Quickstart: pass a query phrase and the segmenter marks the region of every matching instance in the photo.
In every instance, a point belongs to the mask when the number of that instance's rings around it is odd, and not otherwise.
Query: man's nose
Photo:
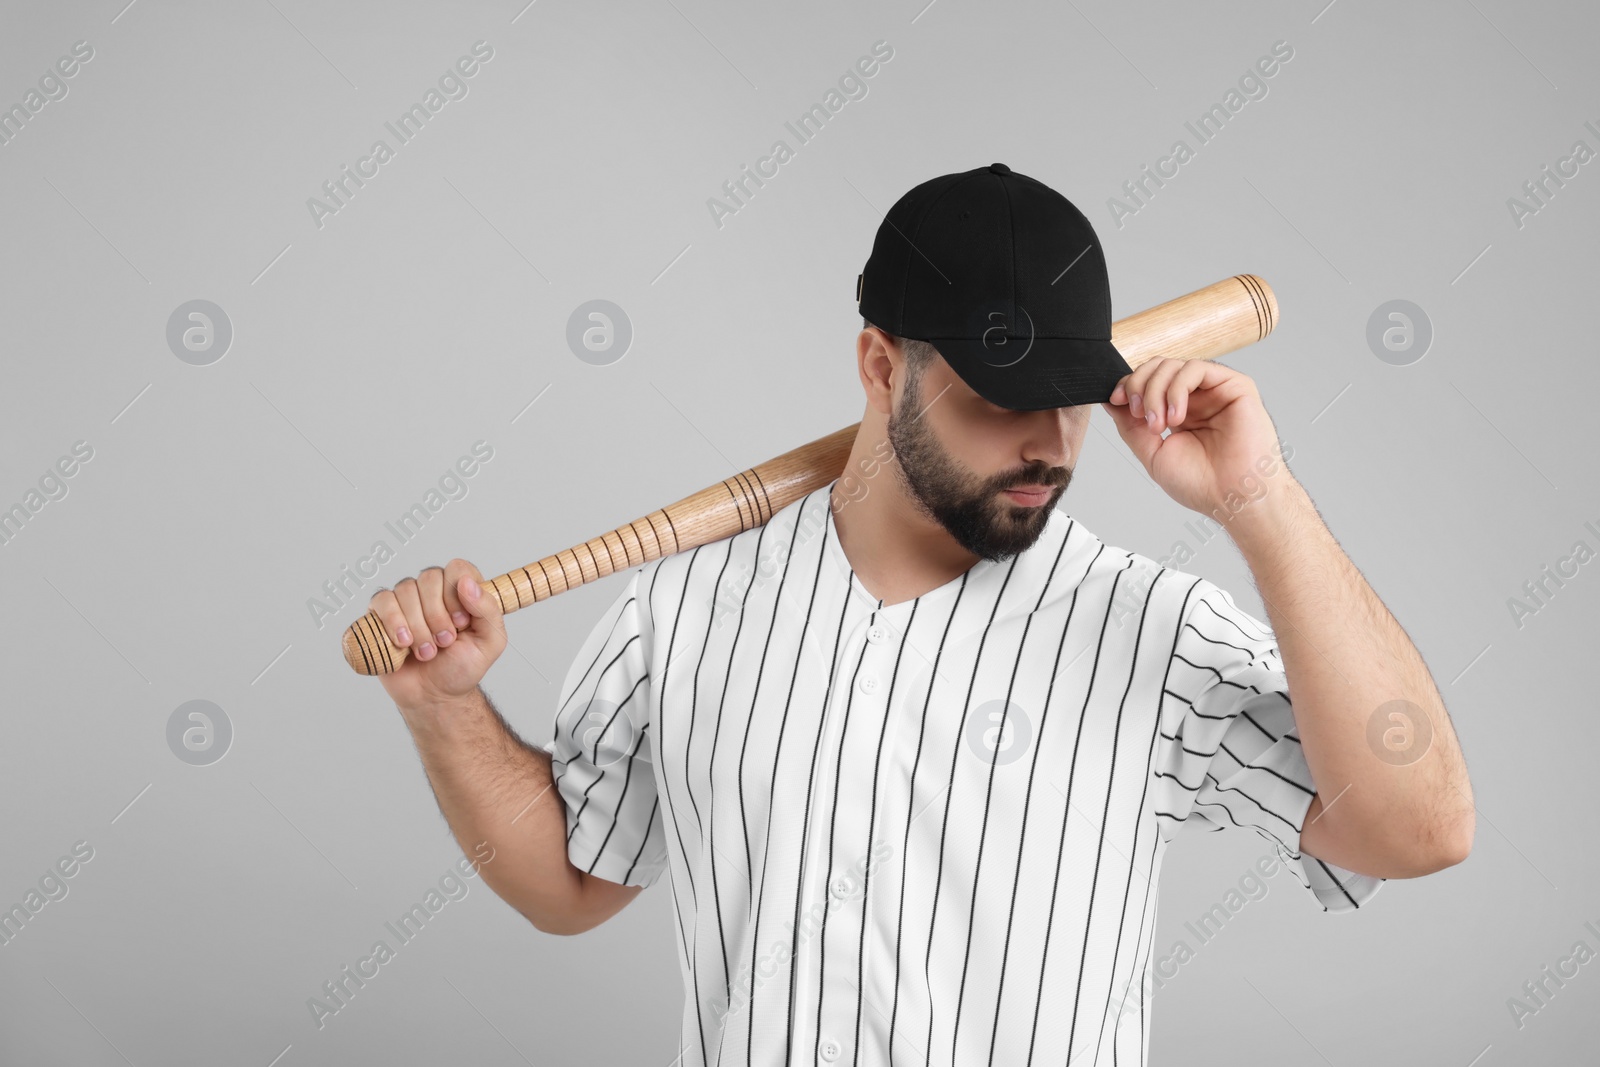
[[[1053,468],[1069,467],[1072,457],[1072,449],[1075,438],[1073,416],[1070,408],[1054,408],[1033,412],[1029,421],[1029,432],[1023,459],[1030,463],[1041,463]]]

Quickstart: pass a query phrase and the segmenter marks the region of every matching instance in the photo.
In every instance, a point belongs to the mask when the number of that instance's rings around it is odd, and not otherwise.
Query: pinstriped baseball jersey
[[[1249,828],[1272,843],[1277,860],[1325,911],[1354,910],[1383,883],[1299,852],[1300,832],[1315,789],[1301,749],[1275,636],[1215,584],[1102,542],[1068,514],[1054,510],[1035,544],[1002,562],[986,560],[917,599],[886,605],[862,585],[838,541],[828,485],[800,498],[758,528],[636,568],[581,648],[563,684],[551,742],[555,780],[566,807],[570,861],[601,879],[647,887],[669,870],[685,999],[679,1043],[682,1065],[1143,1064],[1147,1050],[1157,880],[1166,846],[1185,825]]]

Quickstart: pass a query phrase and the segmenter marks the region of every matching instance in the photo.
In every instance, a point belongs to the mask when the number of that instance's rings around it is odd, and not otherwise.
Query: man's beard
[[[897,461],[900,480],[921,512],[937,522],[968,551],[989,561],[1002,561],[1030,547],[1043,532],[1055,506],[1072,478],[1072,469],[1037,465],[983,479],[964,467],[942,447],[928,424],[922,423],[916,412],[917,382],[911,382],[898,409],[890,414],[886,432]],[[1001,495],[1000,490],[1022,485],[1043,485],[1056,487],[1047,503],[1027,508]]]

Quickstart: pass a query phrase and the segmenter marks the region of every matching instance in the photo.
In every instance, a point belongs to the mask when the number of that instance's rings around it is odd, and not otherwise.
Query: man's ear
[[[904,363],[902,355],[882,330],[874,326],[862,330],[858,338],[858,374],[869,406],[886,416],[893,408],[893,382],[897,374],[904,375]]]

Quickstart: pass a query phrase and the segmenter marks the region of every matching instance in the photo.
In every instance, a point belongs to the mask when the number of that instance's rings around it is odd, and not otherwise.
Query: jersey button
[[[882,624],[873,624],[867,631],[867,637],[868,641],[874,644],[881,644],[888,640],[890,636],[890,632],[888,628]]]
[[[841,1051],[841,1047],[837,1042],[830,1039],[822,1042],[820,1049],[820,1053],[823,1060],[831,1062],[837,1059]]]
[[[858,682],[858,688],[865,694],[869,695],[873,694],[878,690],[879,684],[879,680],[876,675],[866,674],[861,676]]]

